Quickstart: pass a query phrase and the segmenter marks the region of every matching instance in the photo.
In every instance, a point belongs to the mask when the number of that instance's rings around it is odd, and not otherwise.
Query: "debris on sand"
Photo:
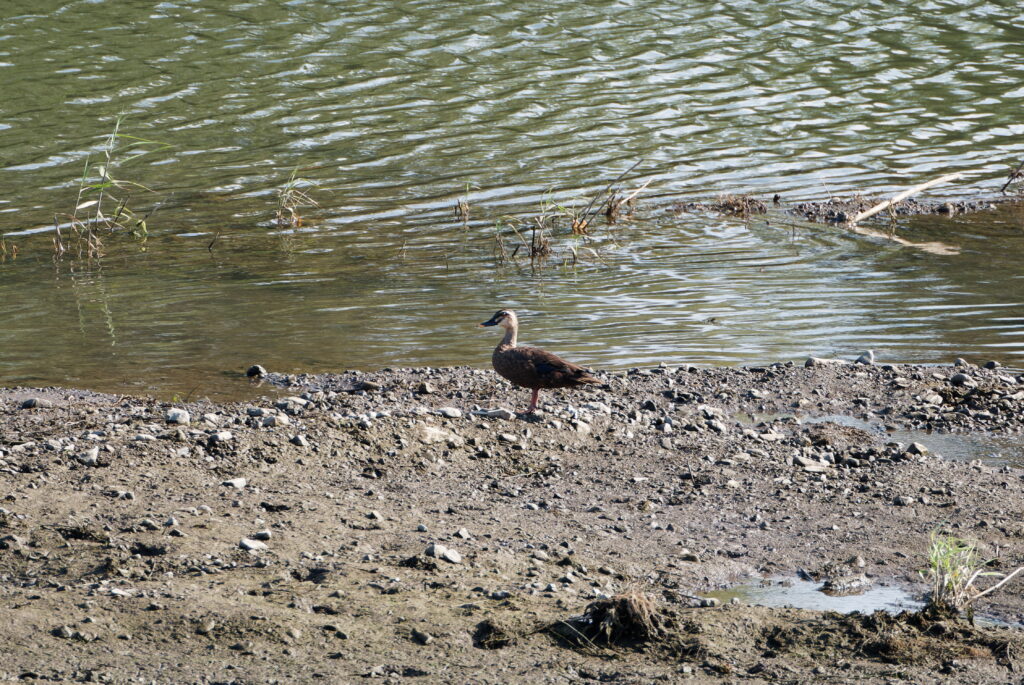
[[[714,202],[678,202],[673,205],[673,210],[678,214],[689,212],[716,212],[722,214],[745,217],[757,214],[766,214],[769,208],[765,202],[747,194],[726,194],[721,196]]]
[[[597,600],[588,605],[583,614],[549,625],[548,631],[576,646],[612,646],[635,647],[665,637],[670,621],[648,595],[637,591],[632,591],[609,598]]]

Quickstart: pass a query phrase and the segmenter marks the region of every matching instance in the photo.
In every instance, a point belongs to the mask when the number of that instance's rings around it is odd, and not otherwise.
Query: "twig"
[[[891,199],[878,204],[854,216],[849,224],[855,224],[860,221],[876,214],[912,195],[942,183],[960,179],[962,176],[962,172],[956,172],[913,187],[894,196]]]
[[[628,196],[622,200],[621,204],[625,204],[634,198],[648,186],[652,182],[653,178],[647,181],[641,186]]]
[[[1002,586],[1019,573],[1024,570],[1024,566],[1018,568],[1004,578],[1000,582],[985,590],[975,595],[972,601],[992,592]]]
[[[579,227],[584,230],[589,224],[589,220],[588,216],[595,203],[598,199],[607,194],[610,189],[644,161],[642,158],[606,186],[602,191],[595,195],[586,208],[581,214],[582,218],[578,222]],[[599,213],[604,204],[603,202],[592,215],[595,216]]]
[[[1023,159],[1016,169],[1009,175],[1008,179],[1005,183],[1000,190],[1000,194],[1005,193],[1006,188],[1014,181],[1018,179],[1021,175],[1021,172],[1024,167],[1024,161]]]

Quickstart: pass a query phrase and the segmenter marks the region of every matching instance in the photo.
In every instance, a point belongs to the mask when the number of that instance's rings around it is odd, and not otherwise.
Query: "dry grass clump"
[[[276,223],[279,228],[296,228],[302,225],[303,220],[299,210],[305,208],[317,208],[321,207],[306,191],[299,188],[304,185],[314,185],[316,183],[297,177],[298,167],[292,171],[287,183],[278,190],[278,205],[276,215]]]
[[[549,625],[548,631],[575,646],[582,647],[607,646],[637,646],[664,638],[667,634],[667,620],[655,602],[646,594],[635,590],[622,593],[610,598],[597,600],[588,605],[583,614]]]

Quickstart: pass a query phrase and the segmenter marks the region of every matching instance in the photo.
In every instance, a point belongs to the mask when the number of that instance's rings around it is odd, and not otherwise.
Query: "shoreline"
[[[980,554],[1006,573],[1024,560],[1024,472],[1011,462],[945,460],[930,447],[927,432],[1012,437],[1024,431],[1024,380],[1002,368],[829,365],[649,369],[597,374],[604,386],[542,394],[540,414],[529,417],[498,411],[525,408],[529,391],[513,390],[490,370],[454,367],[267,377],[285,395],[238,403],[176,403],[66,389],[0,389],[0,602],[11,622],[0,646],[9,657],[0,677],[82,678],[86,671],[120,682],[136,678],[247,681],[423,677],[425,682],[570,682],[587,673],[628,682],[686,678],[751,680],[908,677],[918,682],[1004,682],[1011,675],[994,642],[1024,646],[1017,629],[946,627],[944,631],[876,620],[879,635],[908,630],[906,655],[853,648],[868,619],[740,604],[695,609],[683,599],[767,577],[830,577],[841,570],[863,574],[873,586],[896,584],[919,596],[929,534],[940,527],[979,544]],[[579,616],[591,602],[627,591],[643,592],[674,618],[663,640],[637,648],[575,648],[537,627]],[[981,603],[979,610],[1009,624],[1020,623],[1024,605],[1013,582]],[[482,648],[481,626],[510,638],[498,649]],[[921,432],[919,444],[894,441],[886,429]],[[800,632],[807,624],[839,638],[823,642]]]

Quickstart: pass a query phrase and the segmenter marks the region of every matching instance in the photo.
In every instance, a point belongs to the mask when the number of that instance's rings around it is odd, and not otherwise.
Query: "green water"
[[[523,342],[543,345],[592,367],[616,367],[679,362],[735,364],[853,354],[870,347],[882,361],[942,362],[960,356],[1021,366],[1024,359],[1024,210],[1011,208],[975,216],[905,221],[897,230],[907,244],[775,216],[750,220],[668,211],[672,201],[746,191],[791,202],[859,191],[883,194],[953,171],[972,171],[969,180],[934,191],[954,198],[999,191],[1009,167],[1024,158],[1024,11],[1016,2],[847,3],[842,2],[718,3],[599,2],[481,3],[464,6],[433,2],[69,2],[8,0],[0,11],[5,29],[0,39],[0,236],[19,256],[0,258],[0,384],[71,384],[106,390],[237,397],[250,391],[235,375],[253,361],[281,371],[487,363],[494,336],[473,327],[503,305],[520,310]],[[132,194],[132,205],[145,212],[160,202],[144,246],[130,239],[108,239],[102,259],[52,258],[53,216],[73,209],[78,177],[123,112],[123,131],[173,145],[115,168],[117,173],[154,190]],[[577,203],[642,158],[622,184],[631,190],[650,180],[635,220],[596,226],[589,241],[554,234],[555,256],[541,269],[521,257],[504,265],[495,259],[495,222],[504,215],[528,216],[547,199]],[[275,227],[276,195],[296,167],[316,201],[297,230]],[[472,208],[467,226],[453,216],[452,204],[465,194]]]

